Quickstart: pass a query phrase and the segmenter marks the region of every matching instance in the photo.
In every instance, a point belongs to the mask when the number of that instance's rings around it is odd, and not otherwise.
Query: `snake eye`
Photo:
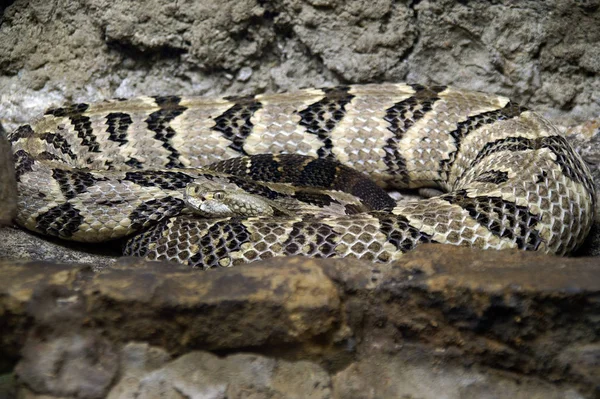
[[[224,192],[222,191],[215,191],[213,195],[213,198],[217,200],[222,200],[224,197]]]

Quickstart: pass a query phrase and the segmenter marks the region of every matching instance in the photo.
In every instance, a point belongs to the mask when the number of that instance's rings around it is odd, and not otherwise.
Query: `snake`
[[[152,96],[65,105],[48,109],[41,117],[9,133],[19,193],[16,223],[29,231],[66,240],[101,243],[112,240],[123,240],[123,254],[177,262],[198,268],[230,267],[278,256],[340,257],[390,263],[422,243],[441,243],[485,249],[520,249],[560,255],[570,254],[582,244],[593,223],[596,195],[588,166],[555,127],[543,117],[503,96],[441,86],[400,83],[381,83],[298,90],[293,92],[212,98],[197,96]],[[388,190],[433,189],[435,194],[412,200],[393,200]]]

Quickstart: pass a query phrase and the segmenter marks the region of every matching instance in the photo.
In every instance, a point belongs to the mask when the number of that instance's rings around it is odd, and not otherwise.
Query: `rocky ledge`
[[[405,398],[464,397],[563,398],[597,397],[600,393],[600,264],[597,258],[563,258],[513,251],[485,251],[425,244],[393,265],[377,265],[350,260],[276,259],[235,268],[202,272],[171,264],[124,258],[96,273],[90,265],[0,261],[0,359],[15,372],[3,377],[4,394],[29,398],[53,397],[82,398],[165,398],[288,398]]]

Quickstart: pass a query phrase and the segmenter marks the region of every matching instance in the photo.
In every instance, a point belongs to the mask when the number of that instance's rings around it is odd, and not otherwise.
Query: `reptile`
[[[585,163],[553,125],[537,114],[501,96],[439,86],[398,83],[387,83],[300,90],[295,92],[220,98],[162,96],[116,99],[93,104],[79,103],[48,109],[42,117],[13,131],[10,135],[19,191],[17,224],[40,234],[89,243],[127,238],[123,253],[155,260],[172,260],[195,267],[233,266],[276,256],[350,257],[389,263],[421,243],[434,242],[488,249],[518,248],[562,255],[570,253],[582,244],[592,225],[596,200],[592,177]],[[429,198],[394,202],[384,189],[413,189],[432,188],[441,192]]]

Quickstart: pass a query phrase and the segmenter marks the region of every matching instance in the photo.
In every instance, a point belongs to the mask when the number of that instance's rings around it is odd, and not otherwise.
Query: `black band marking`
[[[305,126],[307,132],[318,136],[324,145],[317,151],[318,157],[331,159],[335,158],[332,152],[333,144],[330,136],[331,132],[346,114],[346,106],[355,96],[348,93],[350,87],[339,87],[330,89],[323,89],[325,96],[323,99],[310,105],[297,113],[301,116],[300,125]]]
[[[194,180],[195,178],[182,172],[162,171],[150,170],[152,171],[139,171],[127,172],[124,180],[130,181],[145,187],[155,187],[157,186],[165,190],[176,190],[185,188],[188,184]]]
[[[180,154],[172,145],[170,140],[176,133],[174,129],[168,124],[188,108],[180,105],[181,97],[173,96],[162,97],[158,96],[154,98],[160,109],[150,114],[145,121],[149,129],[155,132],[154,138],[162,142],[162,146],[170,152],[168,156],[168,162],[165,166],[168,168],[182,168],[184,167],[179,158]]]
[[[386,237],[386,241],[389,242],[399,250],[404,253],[415,248],[418,244],[425,243],[435,242],[432,238],[432,236],[421,231],[410,224],[407,218],[401,215],[392,215],[376,212],[370,213],[379,219],[380,225],[380,230]]]
[[[116,113],[111,113],[106,116],[107,131],[109,134],[109,140],[120,143],[119,144],[120,147],[128,142],[127,137],[127,132],[129,127],[133,122],[130,115],[125,113],[119,112],[114,112]]]
[[[283,194],[277,192],[264,185],[259,182],[252,180],[236,176],[229,176],[228,178],[229,182],[235,184],[243,190],[251,194],[260,196],[266,198],[270,200],[274,200],[279,198],[283,196]]]
[[[543,240],[539,231],[533,228],[540,220],[540,216],[532,214],[527,207],[518,205],[513,202],[505,200],[499,197],[481,196],[472,198],[467,196],[466,190],[458,190],[458,191],[438,197],[439,198],[448,202],[459,206],[467,211],[471,217],[497,237],[509,239],[516,243],[518,248],[528,250],[537,250],[540,244]]]
[[[262,108],[262,104],[255,100],[253,96],[245,97],[231,97],[226,99],[236,103],[234,105],[218,117],[214,118],[215,124],[211,129],[220,132],[224,137],[232,142],[228,147],[243,155],[248,155],[243,147],[246,139],[251,133],[254,125],[252,124],[251,119],[255,112]]]
[[[169,196],[163,198],[147,201],[141,204],[132,212],[130,217],[131,223],[131,229],[136,231],[149,226],[153,225],[159,221],[177,215],[185,208],[185,204],[183,200]]]
[[[530,150],[533,150],[537,148],[536,144],[533,140],[523,137],[506,137],[508,138],[499,139],[493,142],[486,143],[473,160],[470,165],[471,169],[486,157],[494,153],[505,151],[514,152]]]
[[[283,154],[277,155],[261,154],[248,157],[235,158],[211,164],[209,168],[217,172],[225,173],[264,182],[289,183],[299,187],[308,187],[337,190],[349,193],[361,199],[363,203],[368,209],[379,210],[391,210],[395,205],[395,201],[381,188],[369,178],[353,169],[341,164],[337,161],[294,154]]]
[[[504,182],[508,181],[508,172],[504,171],[490,170],[482,173],[477,176],[474,180],[478,182],[498,184],[504,183]]]
[[[78,103],[72,104],[64,107],[56,108],[50,108],[45,111],[44,115],[52,115],[56,117],[62,117],[83,114],[89,107],[89,105],[84,103]]]
[[[13,159],[15,166],[15,171],[16,181],[19,182],[22,175],[33,170],[34,158],[28,153],[24,150],[17,150],[13,155]]]
[[[36,217],[36,229],[47,235],[63,238],[71,238],[85,219],[78,210],[70,203],[66,203],[52,208]]]
[[[446,86],[440,86],[426,87],[412,83],[411,87],[416,91],[412,96],[402,101],[395,104],[386,110],[386,116],[383,118],[391,125],[387,128],[395,135],[388,140],[383,148],[385,152],[384,161],[389,172],[394,175],[398,176],[400,181],[407,184],[409,179],[406,167],[406,160],[398,150],[398,144],[401,140],[406,132],[429,111],[433,108],[435,102],[439,100],[438,94],[446,89]]]
[[[302,168],[298,177],[293,183],[301,186],[321,188],[343,191],[351,194],[360,199],[367,208],[375,210],[390,210],[394,207],[396,203],[385,191],[369,178],[353,169],[332,160],[324,159],[319,158],[311,161]]]
[[[23,125],[18,128],[11,134],[8,135],[8,139],[12,144],[22,138],[28,138],[33,136],[34,132],[30,125]]]
[[[329,195],[322,193],[306,191],[302,190],[298,190],[292,197],[296,199],[301,202],[322,207],[328,206],[334,203],[339,204],[339,201],[335,200]]]
[[[91,120],[88,116],[80,115],[70,115],[69,118],[73,127],[77,133],[77,137],[81,139],[81,144],[87,147],[89,152],[100,152],[100,145],[97,140],[97,137],[93,134],[93,130],[91,126]]]
[[[151,251],[147,243],[156,243],[157,247],[157,251],[160,249],[164,252],[166,251],[166,246],[164,242],[163,232],[168,229],[168,222],[165,220],[140,234],[135,234],[126,244],[123,253],[126,256],[131,256],[144,257],[148,256]],[[163,245],[165,248],[159,248]]]
[[[509,102],[501,109],[486,112],[468,117],[465,121],[458,123],[456,129],[447,134],[453,138],[456,150],[448,154],[448,159],[440,161],[441,175],[449,175],[451,169],[461,148],[461,143],[464,138],[477,129],[485,125],[490,125],[499,121],[511,119],[519,116],[528,109],[511,102]]]
[[[72,199],[77,195],[84,192],[98,181],[103,180],[108,180],[105,178],[102,179],[94,177],[91,173],[79,170],[75,170],[53,169],[52,172],[53,178],[57,181],[64,196],[68,199]]]
[[[40,135],[40,139],[44,140],[62,153],[68,155],[72,160],[76,160],[77,156],[71,149],[71,147],[67,140],[59,133],[44,133]]]
[[[269,182],[285,182],[286,175],[282,168],[282,164],[276,156],[269,154],[261,154],[263,155],[252,156],[249,169],[248,177],[255,180]],[[249,163],[244,160],[242,163],[246,165]]]
[[[140,169],[144,167],[143,163],[137,159],[132,157],[124,163],[134,169]]]
[[[565,175],[577,183],[581,183],[592,196],[593,204],[596,200],[595,195],[594,183],[585,169],[584,164],[576,161],[578,157],[576,153],[568,142],[564,137],[555,135],[555,136],[540,137],[533,139],[522,137],[510,137],[497,140],[486,144],[479,152],[470,165],[471,169],[484,158],[489,156],[494,153],[505,151],[513,152],[531,150],[538,150],[544,148],[549,149],[556,157],[555,163],[559,166]]]
[[[288,238],[282,243],[284,255],[299,255],[322,258],[327,258],[336,256],[336,248],[340,234],[335,231],[332,227],[318,221],[310,218],[300,221],[294,223]]]
[[[339,164],[326,159],[315,159],[306,164],[301,170],[297,182],[299,186],[311,187],[334,188],[338,171]]]
[[[91,126],[91,120],[88,116],[84,116],[83,113],[87,111],[90,105],[84,103],[80,103],[58,108],[51,108],[46,111],[44,115],[52,115],[56,117],[68,117],[73,127],[77,133],[77,137],[81,139],[81,144],[87,147],[89,152],[100,152],[100,144],[99,144]]]
[[[200,238],[198,244],[200,248],[198,252],[190,258],[189,264],[193,266],[200,265],[205,268],[210,268],[219,266],[219,260],[226,258],[228,253],[239,251],[244,243],[248,242],[250,238],[250,234],[240,218],[231,218],[226,220],[217,222],[210,227],[205,235]]]
[[[553,152],[556,156],[556,162],[560,167],[564,174],[575,182],[581,183],[592,196],[593,205],[596,203],[594,182],[590,176],[590,173],[584,169],[586,165],[582,162],[577,162],[579,157],[567,140],[566,138],[557,135],[536,139],[539,141],[541,148],[546,148]]]
[[[43,151],[38,155],[37,159],[42,160],[55,161],[59,161],[64,162],[64,161],[61,157],[56,154],[47,151]]]

